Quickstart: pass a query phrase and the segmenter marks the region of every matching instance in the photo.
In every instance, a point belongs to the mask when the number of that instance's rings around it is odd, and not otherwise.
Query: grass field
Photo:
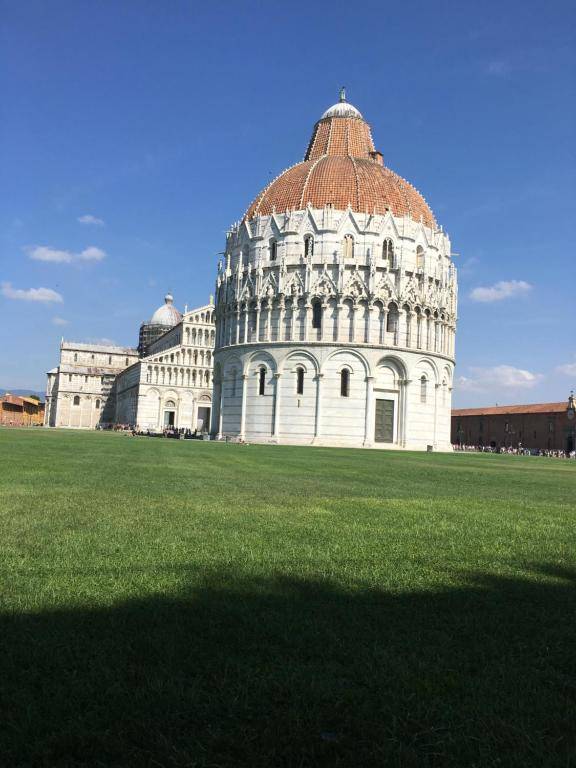
[[[451,455],[231,445],[38,430],[0,430],[0,765],[5,766],[190,766],[198,767],[435,766],[576,766],[576,463],[552,459],[460,454]]]

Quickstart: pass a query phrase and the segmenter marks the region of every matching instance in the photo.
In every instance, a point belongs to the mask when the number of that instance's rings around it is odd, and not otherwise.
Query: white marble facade
[[[214,327],[214,306],[209,304],[183,314],[181,322],[154,342],[148,349],[148,354],[126,370],[118,377],[116,395],[116,422],[135,424],[142,429],[156,431],[171,426],[205,432],[209,432],[212,395],[212,373],[215,332]]]
[[[457,283],[449,236],[431,219],[426,223],[407,213],[399,215],[381,204],[381,213],[336,208],[329,204],[316,208],[308,202],[305,206],[245,218],[228,232],[224,258],[219,264],[216,288],[216,338],[212,432],[219,437],[261,442],[451,451],[450,434],[451,393],[453,384],[457,299]]]
[[[450,416],[454,361],[456,282],[448,237],[440,231],[434,232],[408,218],[396,219],[391,213],[378,217],[343,211],[309,209],[287,215],[274,215],[235,227],[228,239],[228,260],[219,271],[215,368],[215,407],[213,430],[223,436],[235,436],[244,440],[360,446],[450,449]],[[376,436],[376,409],[392,412],[392,429]],[[345,236],[354,233],[354,253],[347,258],[342,254]],[[277,260],[270,260],[269,239],[276,241]],[[394,405],[377,405],[377,400],[388,400]],[[310,243],[308,256],[304,255],[306,239]],[[264,370],[264,393],[260,384]]]
[[[212,374],[214,339],[214,305],[209,304],[174,317],[180,320],[150,345],[145,356],[140,357],[136,349],[62,341],[60,351],[60,365],[48,372],[45,426],[92,429],[98,426],[108,427],[115,424],[125,424],[156,432],[170,426],[205,432],[209,430],[212,393]]]

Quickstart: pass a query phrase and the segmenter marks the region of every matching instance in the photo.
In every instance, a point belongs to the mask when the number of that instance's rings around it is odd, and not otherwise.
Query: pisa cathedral
[[[140,328],[138,348],[61,341],[59,365],[47,373],[45,426],[83,428],[109,427],[115,424],[133,425],[156,433],[166,428],[189,429],[207,433],[210,423],[214,339],[214,307],[212,303],[181,314],[174,306],[172,296],[168,294],[163,305]]]
[[[219,265],[216,286],[216,334],[212,428],[213,435],[260,442],[450,450],[450,420],[455,341],[457,292],[456,271],[451,259],[450,241],[419,191],[384,165],[382,154],[375,149],[369,125],[341,92],[340,101],[325,112],[314,127],[303,161],[288,168],[262,191],[227,235],[225,255]]]

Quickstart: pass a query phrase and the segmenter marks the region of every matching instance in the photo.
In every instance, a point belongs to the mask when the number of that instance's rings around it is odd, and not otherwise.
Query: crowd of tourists
[[[531,449],[520,446],[515,447],[509,446],[495,446],[477,445],[455,444],[452,446],[454,451],[465,452],[482,452],[500,454],[531,456],[540,456],[554,458],[561,458],[576,459],[576,450],[567,451],[556,449]]]

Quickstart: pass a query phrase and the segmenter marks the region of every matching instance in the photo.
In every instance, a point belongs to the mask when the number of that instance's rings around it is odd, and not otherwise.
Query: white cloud
[[[106,253],[102,250],[96,247],[92,246],[85,249],[78,254],[77,257],[79,260],[88,261],[101,261],[106,257]]]
[[[84,224],[98,226],[104,226],[105,224],[104,220],[100,218],[94,216],[90,214],[86,214],[78,217],[77,220],[78,222]]]
[[[470,298],[474,301],[489,303],[527,294],[532,290],[532,286],[528,283],[524,281],[510,280],[512,281],[500,281],[492,286],[484,287],[480,286],[473,289],[470,294]]]
[[[59,263],[69,263],[73,261],[74,256],[71,252],[44,246],[33,246],[25,249],[31,259],[39,261]]]
[[[24,249],[28,254],[31,259],[39,261],[57,263],[69,263],[81,261],[101,261],[106,257],[106,253],[101,249],[94,246],[87,247],[78,253],[71,252],[66,250],[56,249],[46,246],[31,246]]]
[[[63,303],[63,297],[57,292],[51,289],[42,287],[38,288],[31,288],[26,290],[13,288],[10,282],[2,282],[0,291],[3,296],[10,299],[19,300],[50,303],[48,302]]]
[[[52,318],[52,323],[57,326],[64,326],[68,324],[67,320],[61,317],[57,316],[56,316]]]
[[[556,369],[557,372],[563,374],[567,376],[571,376],[576,377],[576,362],[570,363],[558,366]]]
[[[485,392],[496,389],[529,389],[534,387],[544,378],[543,374],[535,373],[507,365],[500,365],[492,367],[469,367],[470,377],[460,376],[455,383],[455,387],[461,391]]]

